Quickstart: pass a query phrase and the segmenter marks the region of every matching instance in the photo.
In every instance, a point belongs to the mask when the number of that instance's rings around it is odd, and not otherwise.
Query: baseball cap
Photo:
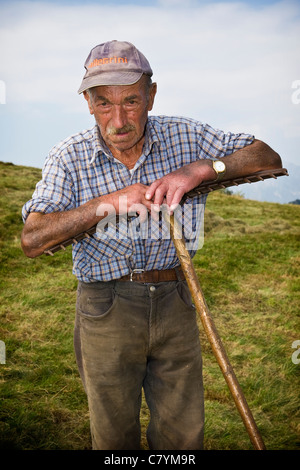
[[[78,91],[79,94],[91,87],[106,85],[130,85],[135,83],[145,74],[152,77],[153,73],[148,61],[145,57],[134,45],[129,42],[122,42],[114,40],[112,41],[103,43],[94,47],[87,58],[84,65],[86,72],[84,76],[80,87]]]

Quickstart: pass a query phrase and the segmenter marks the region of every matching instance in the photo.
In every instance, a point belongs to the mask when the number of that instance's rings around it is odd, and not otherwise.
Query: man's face
[[[148,113],[152,108],[156,91],[156,84],[152,85],[149,92],[146,86],[144,76],[138,82],[132,85],[112,86],[103,86],[95,87],[92,91],[92,97],[87,92],[84,95],[88,102],[90,113],[94,115],[101,132],[101,134],[109,148],[113,151],[122,152],[133,148],[143,139]]]

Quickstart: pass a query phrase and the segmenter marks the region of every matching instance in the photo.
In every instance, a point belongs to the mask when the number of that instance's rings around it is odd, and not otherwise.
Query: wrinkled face
[[[112,86],[101,86],[93,88],[91,94],[85,92],[84,95],[88,102],[90,113],[94,115],[102,136],[110,149],[122,152],[133,148],[143,139],[148,113],[152,108],[156,91],[156,84],[152,84],[150,90],[147,85],[144,76],[138,82],[132,85]]]

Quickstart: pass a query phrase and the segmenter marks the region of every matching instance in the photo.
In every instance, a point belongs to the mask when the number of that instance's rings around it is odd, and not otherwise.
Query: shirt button
[[[153,292],[156,290],[155,286],[150,286],[150,291]]]

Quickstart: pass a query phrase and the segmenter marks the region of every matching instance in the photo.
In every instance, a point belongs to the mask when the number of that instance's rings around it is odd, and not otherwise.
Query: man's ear
[[[151,86],[149,93],[148,110],[149,111],[151,111],[153,107],[155,97],[157,90],[157,83],[153,83]]]
[[[85,90],[83,93],[84,97],[86,100],[87,101],[90,113],[92,116],[94,113],[94,112],[91,99],[90,94]]]

